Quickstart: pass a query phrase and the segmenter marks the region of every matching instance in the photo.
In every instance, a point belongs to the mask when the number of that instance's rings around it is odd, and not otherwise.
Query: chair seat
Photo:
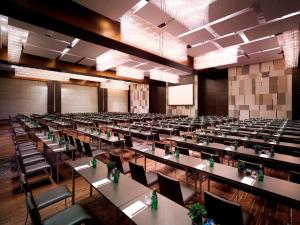
[[[92,150],[93,156],[105,155],[108,153],[106,151],[100,150],[94,150],[93,152]]]
[[[25,167],[25,173],[27,174],[37,172],[41,170],[50,168],[51,167],[50,164],[49,164],[46,162],[42,162],[28,166]]]
[[[130,168],[128,163],[124,163],[123,165],[122,163],[124,174],[130,173]]]
[[[37,149],[36,146],[32,145],[27,145],[29,146],[24,146],[20,147],[20,146],[16,149],[20,151],[25,151],[30,150]]]
[[[53,204],[57,202],[72,196],[71,192],[68,190],[66,186],[57,186],[59,187],[50,190],[46,192],[34,197],[35,201],[39,210]]]
[[[31,141],[28,141],[20,143],[19,142],[18,146],[22,147],[30,145],[34,145],[35,144]]]
[[[23,164],[25,165],[38,162],[40,161],[44,161],[46,159],[41,155],[34,155],[34,156],[26,158],[23,159]]]
[[[254,215],[243,211],[243,217],[244,225],[250,225],[252,222],[254,218]]]
[[[146,177],[148,185],[149,186],[151,186],[158,181],[158,178],[157,173],[149,171],[150,172],[146,172]]]
[[[181,184],[180,186],[182,194],[182,196],[184,204],[188,203],[189,201],[193,199],[193,198],[196,194],[195,190],[187,186],[188,185]]]
[[[40,152],[37,150],[28,150],[26,151],[21,151],[20,154],[22,158],[28,157],[36,155],[40,155]]]
[[[76,204],[74,205],[73,205],[69,208],[64,210],[45,220],[43,222],[44,225],[57,225],[61,224],[66,225],[71,225],[80,224],[85,221],[89,220],[91,218],[80,205]]]

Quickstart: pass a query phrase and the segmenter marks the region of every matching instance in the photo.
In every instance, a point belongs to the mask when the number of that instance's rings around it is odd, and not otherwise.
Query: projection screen
[[[193,91],[193,84],[186,84],[188,85],[170,86],[169,85],[168,92],[168,105],[192,105],[194,104]]]

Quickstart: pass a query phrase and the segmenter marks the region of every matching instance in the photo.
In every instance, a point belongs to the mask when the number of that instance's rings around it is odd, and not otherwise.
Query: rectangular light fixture
[[[121,77],[124,77],[136,79],[144,79],[144,75],[145,71],[142,70],[137,68],[125,66],[123,65],[121,65],[116,67],[116,74]]]
[[[190,30],[201,26],[208,23],[208,14],[209,4],[213,1],[211,0],[150,0],[150,2],[157,6],[159,8],[167,14],[182,24]]]
[[[150,72],[150,79],[155,80],[171,83],[179,83],[180,81],[179,75],[175,74],[169,72],[156,69],[151,69]]]
[[[187,60],[187,45],[182,41],[176,37],[157,27],[140,17],[136,15],[131,12],[127,12],[126,14],[121,17],[121,41],[128,44],[133,46],[147,51],[152,53],[178,62],[182,62]]]
[[[214,67],[231,64],[236,63],[237,63],[238,59],[238,54],[239,46],[231,46],[233,47],[229,47],[209,52],[199,56],[195,57],[194,58],[194,69],[201,69]]]
[[[114,80],[109,80],[105,82],[102,82],[101,84],[101,88],[113,89],[122,90],[129,90],[129,84],[131,83],[122,81]]]
[[[88,76],[76,74],[67,73],[67,76],[71,79],[83,80],[97,82],[103,82],[107,81],[107,79],[100,77]]]
[[[8,26],[8,60],[9,62],[18,63],[20,59],[23,44],[25,44],[27,40],[28,34],[29,32],[26,30],[19,28],[11,26]]]
[[[296,30],[292,30],[284,32],[283,31],[282,38],[282,47],[284,54],[285,64],[286,68],[294,68],[298,66],[299,48],[299,31],[297,28]]]
[[[129,61],[130,56],[129,55],[122,52],[120,52],[116,50],[110,50],[97,57],[96,58],[96,70],[99,71],[104,71],[111,68],[118,66],[128,61]]]

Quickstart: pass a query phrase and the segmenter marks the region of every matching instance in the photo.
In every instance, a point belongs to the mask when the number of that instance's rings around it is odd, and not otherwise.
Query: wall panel
[[[108,89],[107,90],[107,111],[110,112],[128,112],[128,91],[124,90]]]

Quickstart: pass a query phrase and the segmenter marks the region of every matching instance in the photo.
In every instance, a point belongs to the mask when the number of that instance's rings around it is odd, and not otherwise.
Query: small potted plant
[[[260,154],[259,153],[262,148],[260,145],[254,145],[253,148],[254,149],[256,154]]]
[[[234,146],[234,150],[238,150],[239,144],[239,142],[237,141],[235,141]]]
[[[238,160],[238,170],[239,172],[243,172],[245,168],[245,162],[241,160]]]
[[[110,174],[113,169],[115,165],[115,162],[111,161],[109,161],[106,165],[108,170],[108,174]]]
[[[196,203],[191,206],[188,213],[189,216],[192,220],[192,224],[195,225],[203,225],[203,218],[206,217],[207,213],[207,212],[204,206],[198,203]]]
[[[170,153],[170,146],[171,148],[170,144],[165,144],[165,153],[166,155]]]

